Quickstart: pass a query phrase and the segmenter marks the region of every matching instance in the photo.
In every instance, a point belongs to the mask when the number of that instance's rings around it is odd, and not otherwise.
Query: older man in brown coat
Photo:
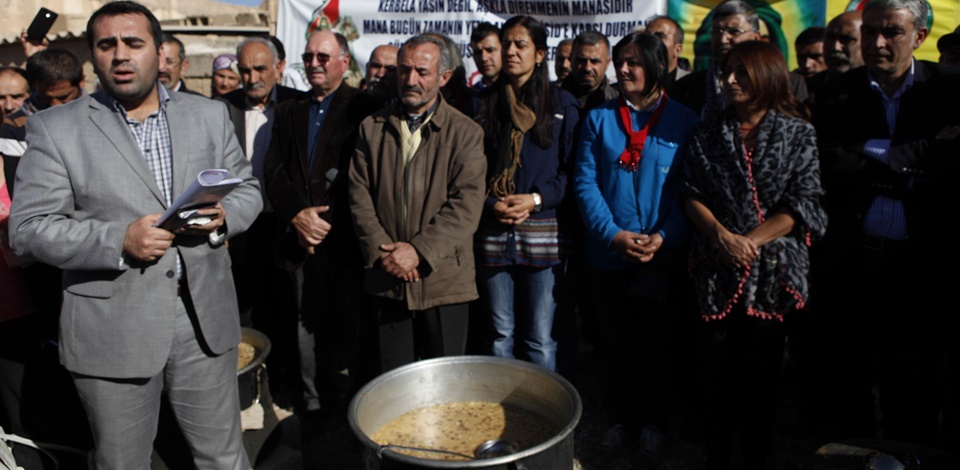
[[[373,296],[372,307],[360,336],[368,343],[370,375],[422,359],[463,354],[466,340],[468,302],[477,298],[473,252],[473,235],[478,225],[484,196],[485,164],[481,127],[442,100],[438,92],[451,76],[449,52],[442,42],[429,36],[418,36],[408,40],[400,50],[398,70],[400,102],[363,120],[349,174],[350,208],[366,265],[365,292]]]

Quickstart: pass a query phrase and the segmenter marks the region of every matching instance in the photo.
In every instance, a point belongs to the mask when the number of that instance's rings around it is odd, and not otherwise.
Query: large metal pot
[[[420,361],[383,374],[364,386],[352,400],[348,412],[349,423],[354,433],[364,445],[364,467],[371,470],[436,468],[441,469],[572,469],[574,460],[574,430],[581,416],[582,404],[576,389],[562,377],[535,365],[518,360],[481,356],[459,356]],[[369,437],[385,424],[409,411],[437,404],[467,401],[484,401],[519,407],[543,417],[555,425],[560,431],[547,441],[514,454],[490,459],[467,461],[444,461],[423,459],[384,449]]]
[[[252,361],[237,372],[238,380],[238,391],[241,409],[245,409],[260,402],[262,387],[266,386],[265,382],[264,369],[266,368],[265,361],[271,350],[271,342],[264,334],[251,328],[242,327],[241,332],[241,342],[248,343],[254,347],[255,353]]]

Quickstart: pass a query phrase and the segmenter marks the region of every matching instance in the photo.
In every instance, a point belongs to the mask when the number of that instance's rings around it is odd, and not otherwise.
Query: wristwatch
[[[542,198],[540,194],[538,193],[532,193],[532,195],[534,203],[534,207],[533,212],[535,213],[539,213],[542,209]]]

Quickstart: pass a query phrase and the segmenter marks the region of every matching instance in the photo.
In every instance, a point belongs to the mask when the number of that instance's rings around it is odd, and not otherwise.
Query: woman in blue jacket
[[[555,314],[567,302],[562,297],[565,259],[569,248],[569,238],[558,220],[558,208],[565,199],[572,164],[574,131],[578,120],[577,102],[573,96],[550,85],[546,62],[547,34],[542,24],[532,17],[516,16],[506,22],[501,31],[502,59],[503,67],[499,79],[483,93],[477,120],[484,126],[488,174],[487,197],[477,238],[478,262],[478,286],[489,327],[488,343],[490,352],[499,357],[520,357],[550,370],[556,370],[557,343],[552,334]]]
[[[611,464],[639,445],[642,453],[655,457],[662,441],[670,388],[671,326],[676,316],[678,293],[683,283],[688,223],[678,196],[679,169],[687,137],[698,123],[695,113],[667,97],[662,88],[666,72],[667,51],[660,39],[648,33],[631,33],[614,46],[613,57],[621,96],[592,110],[583,121],[576,162],[575,193],[586,230],[586,250],[604,357],[604,404],[610,426],[601,443],[600,464]]]

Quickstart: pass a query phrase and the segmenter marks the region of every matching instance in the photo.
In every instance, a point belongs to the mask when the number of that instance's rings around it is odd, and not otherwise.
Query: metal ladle
[[[377,453],[378,458],[382,459],[382,454],[384,450],[392,450],[396,449],[431,453],[435,453],[456,456],[469,460],[474,460],[476,457],[451,451],[406,446],[390,444],[380,446]]]
[[[483,442],[475,451],[476,459],[489,459],[511,455],[519,452],[519,445],[514,441],[507,439],[493,439]]]
[[[391,444],[380,446],[377,457],[382,458],[382,452],[388,449],[392,450],[396,449],[432,453],[436,453],[455,456],[471,460],[477,460],[490,459],[514,454],[520,451],[517,443],[511,440],[505,439],[494,439],[486,441],[479,445],[475,451],[475,456],[468,455],[450,451],[435,449],[431,449]]]

